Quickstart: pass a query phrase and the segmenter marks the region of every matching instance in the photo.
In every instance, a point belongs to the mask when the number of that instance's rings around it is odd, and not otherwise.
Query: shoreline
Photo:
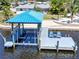
[[[67,24],[62,24],[55,22],[52,20],[45,20],[42,22],[42,26],[40,27],[44,27],[53,28],[54,30],[57,29],[58,31],[58,28],[61,29],[63,28],[63,30],[69,29],[67,30],[73,30],[74,28],[75,31],[79,31],[79,25],[78,27],[79,24],[73,25],[75,24],[71,25]],[[11,25],[6,25],[8,24],[3,25],[5,24],[0,24],[0,29],[5,30],[11,30]],[[37,24],[24,24],[24,28],[37,28]],[[15,25],[14,24],[14,26],[15,26]]]
[[[6,25],[0,24],[0,29],[3,30],[11,30],[11,26],[10,25]]]
[[[11,25],[6,25],[0,24],[0,29],[3,30],[9,30],[7,31],[11,30]],[[37,24],[24,24],[24,28],[37,28]],[[15,28],[15,25],[14,26]]]

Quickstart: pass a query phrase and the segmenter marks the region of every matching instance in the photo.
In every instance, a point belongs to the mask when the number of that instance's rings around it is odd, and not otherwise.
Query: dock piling
[[[57,41],[57,47],[56,45],[57,54],[59,52],[59,48],[58,50],[59,46],[59,41]]]

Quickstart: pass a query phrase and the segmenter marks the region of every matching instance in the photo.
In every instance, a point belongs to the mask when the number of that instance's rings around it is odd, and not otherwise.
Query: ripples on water
[[[27,46],[29,47],[23,46],[18,46],[15,48],[17,49],[11,52],[9,49],[5,51],[5,58],[9,58],[20,59],[60,59],[58,58],[62,59],[60,58],[64,59],[66,58],[69,59],[67,58],[71,59],[75,57],[74,56],[72,52],[60,52],[57,54],[56,55],[56,51],[40,51],[39,53],[36,47],[31,47]],[[9,51],[8,52],[8,50],[9,50]]]
[[[72,52],[66,51],[60,51],[57,55],[56,51],[50,51],[46,50],[44,51],[38,52],[37,48],[34,46],[16,46],[16,49],[11,48],[7,48],[1,52],[5,51],[4,52],[4,58],[7,59],[79,59],[79,48],[78,50],[76,55],[75,56]],[[72,36],[75,42],[78,42],[79,36],[78,37],[79,33],[79,32],[65,32],[71,35],[69,36]],[[9,38],[10,32],[8,31],[0,31],[6,38]],[[79,42],[77,45],[79,46]],[[0,48],[0,50],[1,50],[1,49]],[[1,58],[0,57],[0,59],[1,59]]]

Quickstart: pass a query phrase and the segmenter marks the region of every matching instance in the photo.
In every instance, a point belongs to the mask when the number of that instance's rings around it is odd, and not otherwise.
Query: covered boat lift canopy
[[[37,36],[38,34],[39,36],[39,32],[41,25],[41,23],[43,19],[43,13],[31,10],[27,10],[29,11],[25,11],[24,13],[19,14],[16,16],[6,21],[7,23],[11,23],[12,24],[11,28],[12,26],[11,36],[12,34],[12,38],[14,45],[13,43],[14,47],[17,43],[17,45],[30,45],[32,44],[26,43],[22,42],[24,43],[20,43],[19,44],[18,39],[23,32],[24,28],[24,24],[37,24],[38,26],[37,30],[38,30]],[[37,45],[38,42],[35,44],[31,43],[33,44],[31,45]],[[14,28],[14,24],[17,24],[16,28],[15,26]],[[16,44],[15,42],[15,40],[17,40]],[[23,38],[22,36],[21,38]],[[22,27],[21,28],[21,26],[22,26]],[[26,38],[25,37],[25,39],[26,39]],[[37,39],[37,41],[38,41],[38,40]]]

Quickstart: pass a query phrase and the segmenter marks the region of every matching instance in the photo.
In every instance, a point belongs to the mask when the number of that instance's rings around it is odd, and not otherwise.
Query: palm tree
[[[71,3],[71,21],[72,23],[74,12],[75,14],[78,10],[78,5],[76,3],[77,0],[73,0]]]

